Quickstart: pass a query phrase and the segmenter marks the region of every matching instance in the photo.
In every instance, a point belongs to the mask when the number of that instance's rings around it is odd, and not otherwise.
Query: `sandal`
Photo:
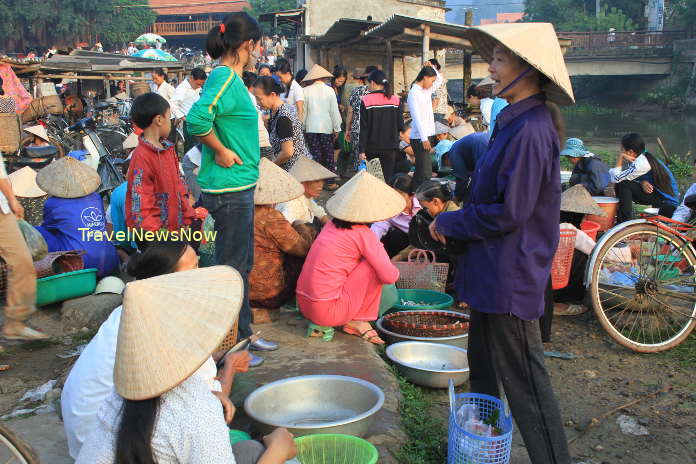
[[[8,340],[28,341],[39,340],[45,340],[49,338],[49,335],[31,328],[25,325],[20,331],[12,334],[9,334],[3,331],[3,337]]]
[[[10,365],[2,364],[0,364],[0,372],[8,370],[10,367]]]
[[[342,327],[342,331],[347,334],[357,336],[373,344],[378,345],[382,345],[386,343],[381,339],[375,329],[371,328],[362,333],[357,329],[347,324]]]
[[[554,316],[576,316],[584,313],[588,311],[588,309],[585,305],[571,304],[565,305],[563,303],[554,305],[554,310],[553,312]],[[567,307],[560,306],[562,305]]]

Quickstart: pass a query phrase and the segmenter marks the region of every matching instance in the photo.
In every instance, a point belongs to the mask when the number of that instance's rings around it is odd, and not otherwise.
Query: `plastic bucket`
[[[593,221],[586,220],[581,223],[581,230],[585,232],[589,237],[596,241],[597,239],[597,235],[601,227],[601,225]]]
[[[612,197],[592,197],[599,206],[605,212],[606,216],[587,215],[585,219],[596,223],[600,225],[600,231],[604,232],[610,229],[616,225],[616,217],[619,204],[619,199]]]

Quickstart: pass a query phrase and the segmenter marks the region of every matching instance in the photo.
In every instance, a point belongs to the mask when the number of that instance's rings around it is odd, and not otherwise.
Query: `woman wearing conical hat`
[[[278,204],[276,207],[291,224],[297,221],[313,225],[318,231],[329,220],[325,210],[314,201],[319,197],[323,191],[326,180],[335,178],[337,175],[330,171],[320,164],[307,157],[300,157],[289,173],[304,186],[304,194],[292,200]]]
[[[402,196],[383,182],[365,171],[361,171],[339,189],[327,203],[327,210],[333,219],[326,224],[312,246],[299,278],[296,291],[298,305],[303,315],[316,325],[333,327],[340,326],[345,333],[358,336],[373,344],[385,343],[369,323],[377,319],[380,299],[383,285],[395,283],[399,276],[398,270],[391,262],[384,248],[375,234],[369,229],[369,224],[392,217],[404,210],[406,203]]]
[[[115,247],[106,235],[106,219],[102,199],[97,191],[101,183],[101,178],[94,169],[70,156],[67,156],[53,162],[41,170],[36,177],[37,185],[50,196],[44,204],[43,223],[37,228],[47,242],[49,251],[85,250],[84,260],[85,268],[98,268],[97,277],[105,277],[118,267],[119,258]]]
[[[570,464],[570,457],[558,404],[546,370],[538,320],[544,314],[544,295],[549,279],[551,265],[559,240],[559,216],[561,191],[559,158],[561,129],[557,108],[547,103],[572,104],[574,100],[569,77],[553,26],[547,22],[490,25],[470,28],[466,33],[475,51],[490,63],[489,71],[494,82],[493,95],[507,100],[509,105],[498,114],[486,155],[477,166],[469,204],[457,212],[442,213],[431,225],[433,237],[443,241],[448,237],[465,241],[467,246],[458,263],[456,286],[460,299],[469,303],[471,310],[468,357],[471,371],[471,391],[500,397],[497,378],[501,381],[532,462],[536,464]]]
[[[260,174],[255,193],[254,238],[254,264],[249,277],[249,297],[255,324],[267,320],[267,310],[277,310],[294,296],[296,284],[304,261],[316,234],[313,228],[300,221],[289,222],[274,206],[279,203],[295,199],[303,195],[303,187],[296,179],[268,159],[262,158],[260,165]]]

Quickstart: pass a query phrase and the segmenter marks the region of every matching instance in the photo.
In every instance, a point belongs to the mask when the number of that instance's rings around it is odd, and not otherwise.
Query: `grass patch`
[[[18,346],[24,350],[31,351],[43,349],[48,348],[52,346],[58,345],[60,343],[58,340],[50,339],[44,340],[33,340],[24,342]]]
[[[400,464],[441,464],[446,461],[447,453],[447,426],[444,421],[432,413],[433,403],[421,388],[410,383],[397,372],[396,368],[391,369],[398,382],[403,398],[399,406],[399,410],[401,417],[402,427],[408,436],[408,440],[400,449],[393,453]]]
[[[675,360],[679,363],[682,368],[692,370],[696,368],[696,336],[692,333],[684,342],[668,351],[661,353],[661,356]]]
[[[97,333],[97,329],[88,329],[90,330],[77,332],[72,335],[72,342],[73,346],[76,346],[88,343]]]

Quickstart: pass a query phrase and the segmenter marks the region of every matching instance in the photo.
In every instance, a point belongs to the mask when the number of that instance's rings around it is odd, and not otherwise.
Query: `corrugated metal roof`
[[[266,13],[259,15],[258,20],[261,22],[266,22],[273,21],[276,16],[280,21],[284,18],[296,17],[304,13],[304,8],[297,8],[299,9],[286,10],[271,12]]]
[[[55,55],[41,63],[41,71],[54,71],[75,72],[79,71],[88,72],[97,72],[127,70],[149,70],[158,67],[165,67],[171,69],[180,69],[184,67],[184,64],[179,62],[168,62],[121,55],[78,50],[69,55]]]
[[[386,40],[405,35],[407,39],[410,34],[403,32],[407,29],[417,29],[425,24],[430,27],[431,38],[430,39],[431,48],[447,48],[458,42],[465,40],[464,34],[468,27],[462,25],[423,19],[415,17],[397,14],[393,16],[385,22],[373,28],[366,32],[365,37],[369,39],[377,39]],[[450,37],[455,40],[448,41],[446,37]]]
[[[324,44],[341,43],[359,36],[364,31],[366,31],[375,26],[380,24],[379,22],[346,18],[342,18],[335,22],[327,31],[323,36],[317,37],[312,41]]]
[[[173,15],[177,16],[186,15],[217,13],[229,13],[242,11],[246,8],[251,8],[247,0],[149,0],[149,4],[159,16]]]

